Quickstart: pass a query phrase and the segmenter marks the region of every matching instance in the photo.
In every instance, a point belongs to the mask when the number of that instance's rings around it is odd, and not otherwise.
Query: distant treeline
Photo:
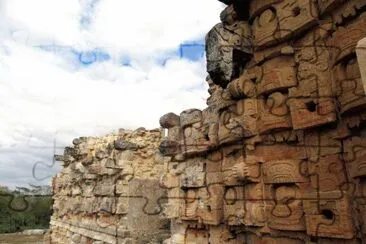
[[[18,191],[8,191],[0,189],[0,233],[10,233],[22,231],[26,229],[45,229],[49,227],[49,223],[52,212],[52,197],[49,195],[38,195],[24,194],[24,192]]]

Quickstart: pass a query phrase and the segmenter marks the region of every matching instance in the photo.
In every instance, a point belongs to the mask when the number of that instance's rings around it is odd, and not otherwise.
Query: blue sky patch
[[[197,61],[204,57],[205,50],[205,46],[204,41],[203,39],[195,41],[187,42],[180,44],[179,51],[180,57],[183,58],[193,61]]]
[[[60,57],[67,60],[68,62],[80,67],[87,67],[97,62],[102,62],[111,60],[111,56],[108,52],[101,48],[95,48],[90,50],[80,51],[70,46],[52,45],[42,45],[36,46],[44,51],[51,52]],[[175,49],[167,51],[156,57],[156,61],[158,65],[165,66],[170,59],[174,59],[178,58],[185,59],[192,61],[198,61],[204,57],[205,49],[204,40],[198,40],[196,41],[186,42],[179,45],[179,47]],[[124,66],[131,66],[132,57],[126,55],[122,55],[117,58],[119,65]]]

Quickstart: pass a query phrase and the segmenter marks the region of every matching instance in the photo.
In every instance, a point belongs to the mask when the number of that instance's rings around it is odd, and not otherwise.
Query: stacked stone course
[[[119,243],[158,243],[168,236],[169,230],[169,222],[161,218],[161,209],[159,204],[167,200],[166,191],[159,186],[159,177],[163,169],[163,162],[164,158],[157,149],[161,138],[161,130],[146,130],[142,128],[133,131],[121,130],[117,133],[99,137],[78,138],[73,141],[74,146],[65,148],[64,154],[55,157],[64,162],[64,169],[54,178],[53,185],[54,196],[53,215],[51,221],[51,243],[82,243],[86,244]]]
[[[168,189],[168,202],[165,208],[165,214],[172,222],[172,236],[165,243],[282,243],[364,243],[366,232],[365,186],[366,122],[365,72],[366,68],[365,41],[361,41],[356,53],[357,42],[366,37],[366,0],[253,0],[249,1],[225,0],[227,7],[220,15],[221,22],[213,27],[206,36],[207,67],[210,96],[205,110],[189,109],[178,115],[170,113],[161,117],[160,124],[169,131],[160,145],[160,151],[171,159],[166,164],[166,171],[161,179],[161,185]]]

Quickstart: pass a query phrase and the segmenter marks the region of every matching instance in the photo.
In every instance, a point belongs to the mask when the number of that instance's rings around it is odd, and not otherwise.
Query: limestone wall
[[[114,134],[98,137],[77,138],[73,142],[74,146],[65,148],[64,155],[55,156],[58,160],[62,160],[64,164],[63,170],[54,178],[53,185],[54,196],[53,215],[51,221],[51,235],[52,243],[158,243],[167,237],[169,230],[169,221],[161,218],[161,205],[167,200],[166,191],[159,186],[159,178],[164,166],[163,162],[164,158],[157,149],[161,138],[161,130],[146,130],[141,128],[134,131],[120,130],[119,134]]]
[[[364,41],[358,42],[366,36],[366,0],[221,0],[229,6],[220,15],[221,21],[210,30],[206,37],[207,71],[210,96],[205,110],[189,109],[179,114],[169,113],[161,117],[160,124],[169,133],[162,139],[160,130],[148,131],[141,129],[98,138],[80,138],[74,140],[74,147],[66,148],[64,155],[56,157],[64,162],[64,170],[54,179],[54,214],[51,222],[53,243],[160,243],[165,238],[164,244],[221,243],[270,243],[274,244],[307,243],[366,243],[366,169],[365,165],[366,145],[366,124],[365,67]]]
[[[160,151],[171,158],[161,179],[161,185],[168,190],[168,200],[164,213],[172,222],[172,237],[165,243],[286,243],[365,243],[366,225],[365,191],[366,179],[365,157],[366,153],[366,97],[360,71],[365,72],[362,42],[358,48],[359,64],[356,54],[356,45],[366,34],[366,0],[258,0],[246,1],[224,0],[228,7],[220,14],[221,22],[213,27],[206,36],[207,67],[210,98],[206,101],[208,107],[202,111],[195,109],[185,110],[179,116],[172,113],[164,115],[160,121],[161,126],[168,129],[168,135],[160,145]]]

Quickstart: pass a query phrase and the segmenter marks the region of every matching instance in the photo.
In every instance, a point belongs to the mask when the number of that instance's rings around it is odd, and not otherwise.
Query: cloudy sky
[[[62,153],[62,147],[71,144],[72,139],[79,136],[100,135],[122,128],[135,128],[143,126],[148,129],[158,127],[159,116],[171,111],[177,113],[189,108],[204,108],[208,93],[205,81],[204,36],[219,20],[219,14],[224,7],[219,1],[211,0],[153,0],[31,0],[0,0],[0,179],[0,185],[17,186],[31,184],[47,184],[60,167],[51,163],[55,146],[57,153]]]

